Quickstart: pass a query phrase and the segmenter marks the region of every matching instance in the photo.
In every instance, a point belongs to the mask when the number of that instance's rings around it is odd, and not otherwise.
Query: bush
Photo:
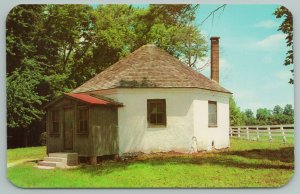
[[[40,140],[39,138],[40,145],[45,146],[46,144],[47,138],[47,134],[48,133],[44,132],[40,134]]]

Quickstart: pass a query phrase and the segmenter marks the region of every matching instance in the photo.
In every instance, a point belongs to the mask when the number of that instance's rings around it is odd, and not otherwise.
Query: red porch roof
[[[54,100],[45,106],[44,108],[48,108],[62,99],[66,97],[69,98],[76,100],[93,105],[112,106],[122,107],[124,105],[112,99],[101,95],[84,93],[65,93],[58,98]]]
[[[101,105],[105,105],[112,104],[111,102],[101,99],[91,96],[87,94],[80,94],[70,93],[66,93],[64,94],[69,96],[85,102],[91,104]]]

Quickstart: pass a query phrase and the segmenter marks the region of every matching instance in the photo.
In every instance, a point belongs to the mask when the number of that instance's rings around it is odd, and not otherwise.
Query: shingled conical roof
[[[163,50],[153,45],[144,45],[126,57],[122,59],[72,91],[74,93],[79,93],[91,91],[115,88],[198,88],[227,93],[231,93],[222,87],[216,82],[209,79],[203,75],[197,72]]]

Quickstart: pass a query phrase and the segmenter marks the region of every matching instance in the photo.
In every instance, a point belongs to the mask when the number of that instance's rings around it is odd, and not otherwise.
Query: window
[[[51,111],[51,122],[52,128],[51,133],[57,134],[58,132],[59,134],[59,111],[57,110],[53,110],[55,111]]]
[[[208,101],[208,126],[211,127],[216,127],[217,125],[217,102],[215,101]]]
[[[78,133],[88,133],[88,108],[86,107],[82,107],[80,108],[79,109],[78,115],[79,117],[78,121],[79,119],[78,129]]]
[[[166,126],[166,100],[164,99],[148,99],[147,102],[147,114],[148,126]]]

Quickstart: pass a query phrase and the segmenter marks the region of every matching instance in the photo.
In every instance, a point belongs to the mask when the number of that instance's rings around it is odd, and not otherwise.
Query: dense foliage
[[[294,112],[293,108],[291,104],[287,104],[283,109],[281,106],[277,105],[272,109],[274,110],[270,110],[266,108],[260,108],[256,110],[256,115],[254,116],[253,110],[249,109],[244,110],[246,111],[241,111],[239,107],[236,104],[233,98],[230,98],[230,125],[232,126],[236,126],[263,125],[268,125],[289,124],[293,124],[294,122]]]
[[[185,62],[192,68],[198,59],[205,56],[207,47],[203,37],[198,29],[193,23],[198,5],[151,5],[145,8],[136,7],[129,5],[102,5],[95,8],[88,5],[20,5],[11,10],[8,16],[6,29],[7,37],[7,102],[8,128],[30,128],[33,123],[42,121],[44,113],[42,107],[56,97],[77,87],[95,75],[144,44],[154,44],[164,49],[174,56]]]
[[[276,17],[277,18],[282,18],[284,19],[278,30],[282,31],[285,35],[286,33],[286,44],[289,49],[286,54],[286,58],[284,62],[284,65],[293,65],[293,18],[292,14],[286,7],[282,6],[280,6],[275,10],[274,14]],[[294,79],[292,77],[289,82],[289,83],[293,84],[294,83]],[[294,68],[290,71],[293,73],[294,72]]]

